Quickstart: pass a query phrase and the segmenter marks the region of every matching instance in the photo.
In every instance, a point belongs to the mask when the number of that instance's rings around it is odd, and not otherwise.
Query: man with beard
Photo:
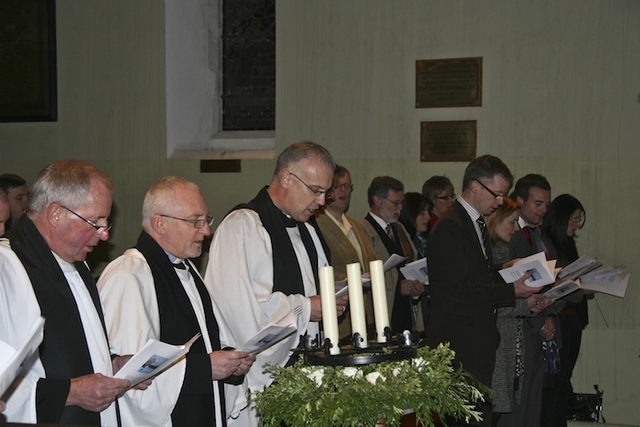
[[[369,213],[360,222],[365,230],[378,259],[385,261],[393,254],[408,257],[407,262],[415,260],[417,255],[417,251],[411,239],[403,225],[397,221],[404,204],[404,186],[400,181],[389,176],[381,176],[373,179],[368,189]],[[423,329],[423,324],[420,307],[417,300],[411,297],[419,297],[425,290],[424,284],[417,280],[409,280],[404,278],[400,272],[401,264],[385,273],[385,281],[390,322],[390,326],[393,333]]]

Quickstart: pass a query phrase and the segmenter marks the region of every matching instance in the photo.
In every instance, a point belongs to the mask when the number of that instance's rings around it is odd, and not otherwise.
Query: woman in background
[[[493,395],[493,425],[497,427],[501,414],[512,412],[514,402],[521,404],[521,390],[518,386],[522,383],[523,377],[526,373],[523,365],[524,361],[523,356],[524,345],[522,337],[522,318],[532,317],[554,302],[539,294],[535,294],[525,299],[516,299],[516,304],[512,307],[503,307],[498,309],[497,326],[502,339],[496,352],[496,360],[492,382]],[[504,198],[503,204],[486,218],[487,230],[491,245],[494,263],[498,269],[507,268],[513,264],[509,257],[508,243],[518,230],[519,206],[515,201],[509,198]]]
[[[440,176],[436,175],[431,177],[423,184],[422,191],[422,195],[430,201],[430,207],[429,209],[430,219],[428,227],[427,234],[431,232],[437,221],[454,203],[456,196],[454,192],[454,187],[450,180],[445,176]]]
[[[427,229],[430,218],[429,212],[433,206],[430,200],[425,197],[421,194],[416,192],[408,192],[404,194],[405,204],[399,216],[398,221],[404,226],[412,240],[418,252],[418,259],[426,257],[427,233]],[[427,286],[424,293],[420,297],[418,301],[414,301],[414,304],[420,303],[422,310],[422,318],[425,329],[425,331],[430,311],[430,294]]]
[[[588,314],[587,299],[593,298],[593,291],[583,290],[573,294],[559,314],[559,321],[561,334],[560,357],[560,371],[556,388],[543,390],[542,420],[544,426],[554,427],[559,426],[567,426],[566,418],[568,404],[575,399],[571,382],[572,372],[576,363],[581,343],[582,331],[588,324]],[[586,215],[585,210],[579,200],[568,194],[562,194],[554,199],[547,210],[541,228],[543,241],[549,253],[550,259],[557,259],[556,267],[565,267],[579,258],[576,245],[576,231],[584,226]]]

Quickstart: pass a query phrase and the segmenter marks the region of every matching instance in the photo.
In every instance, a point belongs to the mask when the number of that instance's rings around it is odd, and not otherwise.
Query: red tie
[[[527,239],[530,246],[532,246],[532,243],[530,231],[529,227],[525,226],[523,229],[523,231]]]

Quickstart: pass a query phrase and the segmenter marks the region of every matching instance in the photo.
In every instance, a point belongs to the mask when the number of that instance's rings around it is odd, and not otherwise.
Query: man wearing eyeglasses
[[[462,192],[450,210],[441,217],[429,237],[427,255],[431,292],[431,312],[426,335],[428,344],[433,347],[448,341],[456,354],[456,360],[479,382],[487,386],[491,385],[496,353],[500,339],[496,323],[496,311],[497,307],[514,305],[516,297],[526,297],[538,291],[523,284],[525,276],[512,284],[504,284],[499,277],[493,263],[492,253],[487,234],[484,218],[500,206],[512,183],[511,171],[498,157],[485,155],[472,160],[464,172]],[[485,395],[485,401],[476,403],[484,420],[476,425],[492,426],[492,410],[490,398]]]
[[[324,209],[319,211],[317,215],[317,223],[330,249],[333,269],[336,280],[347,279],[346,265],[360,262],[362,273],[369,272],[369,263],[378,258],[370,244],[363,226],[356,220],[346,214],[349,208],[353,189],[350,172],[343,166],[337,166],[334,177],[332,193],[328,199]],[[339,320],[339,333],[341,338],[351,337],[351,323],[347,312]],[[374,317],[370,291],[364,294],[367,319],[373,320]]]
[[[397,221],[404,204],[404,187],[401,181],[389,176],[381,176],[373,179],[367,191],[370,209],[365,218],[360,220],[378,259],[386,261],[393,253],[408,258],[407,263],[416,260],[417,252],[411,238],[402,224]],[[390,322],[390,326],[393,333],[401,333],[406,330],[411,331],[424,329],[421,311],[421,306],[416,299],[426,290],[424,284],[417,280],[409,280],[404,278],[399,270],[403,263],[385,273],[385,281]]]
[[[251,202],[238,206],[225,218],[217,229],[211,245],[205,281],[216,306],[224,318],[227,326],[223,331],[230,345],[241,345],[266,326],[290,317],[297,326],[297,332],[257,355],[256,362],[260,369],[253,369],[247,374],[244,386],[252,390],[261,390],[273,381],[271,375],[261,368],[265,362],[282,366],[293,361],[291,350],[297,346],[300,335],[317,336],[322,315],[320,299],[317,289],[319,284],[318,268],[330,264],[329,251],[315,223],[314,212],[326,202],[327,192],[331,190],[335,166],[333,158],[325,148],[312,142],[299,142],[288,147],[280,154],[270,185],[262,189]],[[235,410],[229,415],[234,418],[233,424],[243,427],[256,426],[258,419],[254,408],[247,406],[247,396],[236,389],[228,389],[227,397]],[[338,316],[344,313],[346,302],[344,298],[337,301]]]
[[[196,184],[181,178],[169,176],[161,179],[150,187],[143,202],[142,231],[134,248],[128,250],[106,267],[98,282],[98,286],[105,310],[105,318],[111,344],[115,351],[127,353],[137,351],[151,338],[176,345],[184,344],[197,334],[202,334],[193,344],[185,358],[157,377],[145,392],[128,392],[122,400],[121,411],[124,425],[167,426],[226,426],[223,383],[240,384],[255,358],[244,352],[222,350],[217,319],[214,313],[210,296],[199,274],[189,259],[200,256],[204,239],[210,235],[213,219],[209,217],[206,203]]]
[[[43,341],[38,352],[27,361],[23,379],[9,396],[5,413],[8,421],[33,423],[99,426],[114,426],[120,424],[115,400],[131,386],[128,380],[111,378],[126,359],[111,354],[106,334],[100,301],[94,280],[85,262],[86,255],[100,242],[108,239],[110,226],[108,220],[112,203],[113,182],[105,173],[87,162],[69,160],[51,164],[41,171],[33,185],[29,209],[7,234],[8,240],[0,243],[0,339],[17,348],[40,316],[45,318]]]

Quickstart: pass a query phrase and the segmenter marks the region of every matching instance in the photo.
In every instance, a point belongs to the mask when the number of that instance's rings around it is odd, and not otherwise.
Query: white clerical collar
[[[384,230],[386,230],[386,227],[390,224],[372,212],[370,210],[369,213],[379,226]]]

